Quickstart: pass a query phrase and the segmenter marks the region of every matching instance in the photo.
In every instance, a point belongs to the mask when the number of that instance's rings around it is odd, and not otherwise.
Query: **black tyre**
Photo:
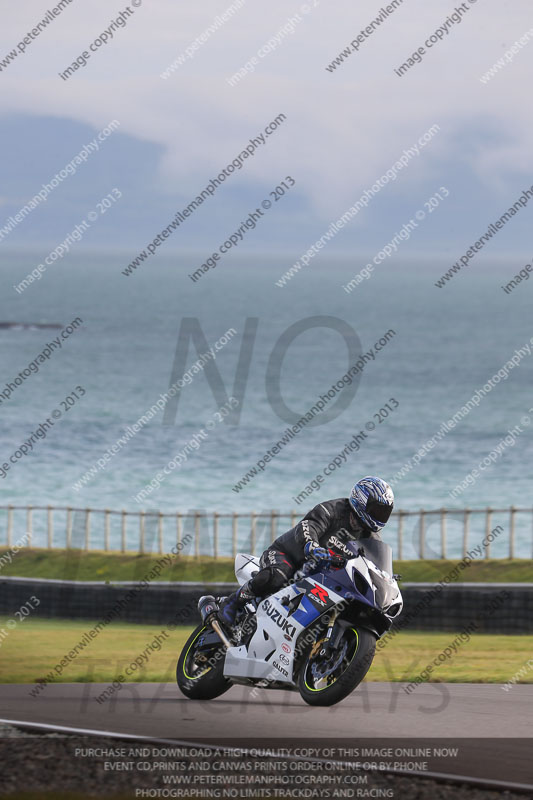
[[[315,644],[308,648],[300,670],[298,687],[302,698],[310,705],[319,706],[332,706],[348,696],[360,683],[370,668],[375,652],[375,638],[370,632],[352,627],[348,627],[338,647],[331,656],[324,657],[313,653],[317,648],[320,652],[320,647]]]
[[[223,694],[231,688],[232,682],[223,675],[225,648],[211,628],[202,624],[195,629],[185,644],[178,661],[176,677],[179,688],[189,699],[202,700],[212,699]]]

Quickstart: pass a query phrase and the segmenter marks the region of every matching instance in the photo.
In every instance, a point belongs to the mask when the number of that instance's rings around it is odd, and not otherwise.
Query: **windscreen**
[[[372,560],[377,567],[393,576],[392,550],[389,544],[377,539],[369,538],[358,542],[359,547],[363,548],[365,556]]]
[[[379,539],[370,537],[351,541],[346,543],[345,547],[353,552],[354,556],[358,555],[360,550],[364,550],[364,555],[371,560],[378,568],[392,576],[393,572],[392,553],[391,547],[386,543]]]

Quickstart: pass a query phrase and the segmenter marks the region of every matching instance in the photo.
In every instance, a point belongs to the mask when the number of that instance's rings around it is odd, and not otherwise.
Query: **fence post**
[[[398,554],[398,560],[403,560],[403,528],[404,512],[400,508],[398,515],[398,530],[397,534]]]
[[[72,538],[72,508],[67,506],[66,527],[66,548],[69,549],[71,548]]]
[[[33,525],[33,519],[32,510],[33,512],[32,506],[27,506],[27,518],[26,525],[28,536],[28,547],[32,547]]]
[[[140,544],[139,549],[140,553],[145,553],[145,512],[141,511],[139,515],[139,522]]]
[[[289,513],[281,515],[276,509],[261,516],[270,517],[270,541],[274,541],[277,535],[280,516],[290,517],[291,526],[294,526],[297,513],[293,508]],[[511,505],[508,559],[514,559],[516,555],[516,515],[523,510]],[[410,513],[400,509],[396,512],[398,517],[397,540],[398,560],[405,558],[404,549],[405,518]],[[488,506],[485,510],[485,541],[483,558],[491,559],[491,548],[490,535],[492,530],[494,509]],[[447,521],[449,508],[440,508],[440,515],[440,546],[442,559],[447,559]],[[426,559],[426,532],[428,511],[420,508],[419,559]],[[57,508],[47,504],[47,549],[54,549],[54,512]],[[10,504],[4,507],[7,509],[6,534],[7,547],[11,547],[14,539],[14,506]],[[463,559],[467,554],[469,545],[471,509],[465,507],[462,546]],[[104,512],[104,552],[112,552],[110,538],[112,509],[106,508]],[[217,512],[213,512],[214,533],[213,554],[215,559],[219,558],[220,544],[220,523],[221,515]],[[36,508],[30,505],[26,509],[26,547],[33,547],[33,512]],[[72,548],[73,518],[74,508],[67,506],[66,510],[66,549]],[[197,510],[194,514],[195,524],[195,556],[200,558],[201,542],[201,518],[203,514]],[[257,522],[261,515],[253,510],[250,514],[251,528],[251,552],[255,554],[257,543]],[[91,516],[94,510],[86,507],[84,551],[89,551],[91,547]],[[237,512],[232,512],[232,550],[234,558],[238,548],[238,523],[241,515]],[[158,553],[164,553],[164,514],[158,510]],[[139,513],[140,537],[139,552],[146,553],[145,522],[146,512]],[[121,510],[121,550],[126,553],[127,527],[127,510]],[[183,514],[176,512],[177,544],[182,542],[182,526]],[[533,526],[533,508],[531,517]]]
[[[126,520],[127,515],[125,510],[122,510],[121,517],[121,551],[126,553],[126,546],[127,518]]]
[[[218,558],[218,551],[219,529],[219,516],[218,512],[214,512],[213,519],[214,528],[213,529],[213,556],[215,560]]]
[[[420,559],[425,559],[425,512],[422,508],[420,511],[420,528],[419,555]]]
[[[516,513],[516,509],[513,505],[510,510],[510,528],[509,551],[509,558],[512,559],[514,558],[515,548],[515,533]]]
[[[164,540],[163,531],[163,516],[161,512],[159,512],[158,521],[158,545],[159,553],[162,554],[163,552],[163,538]]]
[[[196,511],[194,516],[195,518],[194,524],[195,530],[195,557],[199,559],[200,553],[200,514]]]
[[[490,544],[489,535],[491,531],[492,527],[492,509],[488,508],[486,515],[486,526],[485,531],[486,535],[485,554],[485,559],[490,559]]]
[[[238,531],[238,514],[234,511],[232,521],[232,547],[233,559],[235,559],[237,553]]]
[[[53,510],[51,506],[47,506],[47,545],[48,549],[52,549],[53,545]]]
[[[85,550],[88,551],[90,547],[90,517],[91,511],[90,509],[86,509],[85,532]]]
[[[273,509],[271,512],[271,544],[275,541],[277,533],[276,518],[276,513]]]
[[[295,510],[292,510],[291,513],[290,522],[290,526],[291,528],[295,526],[297,519],[297,515]]]
[[[178,512],[176,516],[176,532],[177,541],[176,543],[178,547],[181,544],[182,540],[182,517],[181,513]]]
[[[13,525],[13,507],[10,505],[8,505],[7,528],[7,545],[10,549],[12,543]]]
[[[109,552],[110,542],[110,513],[108,509],[106,509],[104,515],[104,549],[106,553]]]
[[[467,554],[468,550],[469,526],[470,520],[470,509],[464,509],[464,520],[463,543],[463,558],[465,558]]]
[[[443,508],[441,511],[441,557],[444,561],[446,558],[446,532],[447,534],[446,527],[446,517],[447,511]]]
[[[256,532],[257,516],[255,511],[251,511],[251,554],[255,556],[256,546]]]

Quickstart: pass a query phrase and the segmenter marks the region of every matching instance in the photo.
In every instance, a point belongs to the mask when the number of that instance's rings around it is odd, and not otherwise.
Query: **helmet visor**
[[[393,505],[384,504],[373,498],[368,498],[365,511],[375,520],[382,523],[386,523],[389,519],[393,509]]]

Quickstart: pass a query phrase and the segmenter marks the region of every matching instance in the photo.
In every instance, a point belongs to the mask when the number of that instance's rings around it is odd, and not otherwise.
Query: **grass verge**
[[[11,563],[5,563],[0,572],[0,576],[12,576],[87,581],[136,581],[142,579],[161,557],[155,554],[107,553],[98,551],[30,549],[23,549],[13,556]],[[233,558],[222,558],[179,556],[169,566],[164,568],[157,580],[169,581],[234,582]],[[533,560],[527,559],[477,560],[459,573],[460,582],[533,582]],[[395,561],[395,569],[402,577],[402,582],[437,582],[450,573],[458,562],[450,560],[418,560],[414,561]],[[8,551],[3,547],[0,551],[0,558]]]
[[[0,647],[0,683],[32,683],[46,675],[92,626],[91,622],[77,621],[27,619],[8,632]],[[510,636],[477,634],[462,645],[454,656],[435,668],[431,676],[433,682],[464,682],[505,683],[522,668],[531,656],[533,645],[533,636]],[[147,648],[157,634],[162,634],[161,625],[136,625],[114,622],[104,629],[74,661],[65,668],[57,682],[111,682]],[[454,633],[401,632],[377,654],[367,677],[373,681],[411,681],[455,639]],[[142,669],[136,669],[128,682],[174,682],[178,656],[191,630],[181,626],[167,636]],[[533,669],[521,677],[521,682],[533,683]],[[6,619],[0,617],[0,630],[5,627]]]

